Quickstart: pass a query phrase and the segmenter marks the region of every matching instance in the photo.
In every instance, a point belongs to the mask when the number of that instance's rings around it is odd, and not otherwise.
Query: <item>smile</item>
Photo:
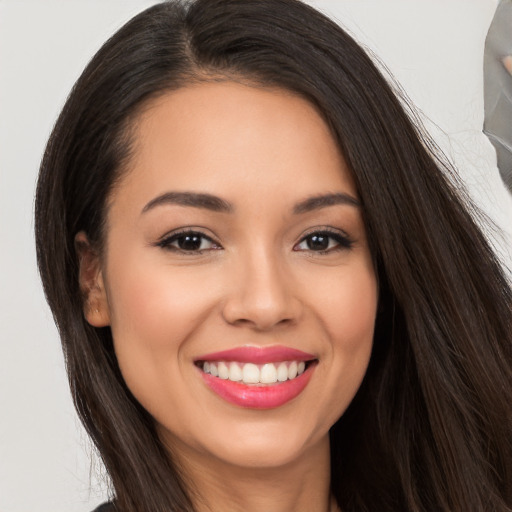
[[[318,362],[314,355],[293,349],[277,346],[260,348],[254,347],[243,347],[206,355],[195,361],[203,380],[212,391],[225,400],[240,407],[260,409],[268,409],[278,407],[290,401],[301,393],[307,385]]]
[[[294,379],[305,371],[306,362],[302,361],[289,361],[277,363],[268,363],[261,365],[257,365],[253,363],[229,362],[211,362],[205,361],[202,365],[203,372],[222,379],[229,380],[233,382],[241,382],[245,384],[272,384],[278,382],[283,382]]]

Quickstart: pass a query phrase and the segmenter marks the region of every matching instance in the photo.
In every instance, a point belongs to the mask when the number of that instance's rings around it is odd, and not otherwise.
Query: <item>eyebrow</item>
[[[334,194],[329,194],[313,196],[302,201],[296,204],[293,209],[293,214],[302,214],[327,207],[337,205],[350,205],[358,208],[361,207],[360,201],[350,195],[343,193],[332,193]]]
[[[171,204],[182,206],[200,208],[216,212],[229,213],[233,212],[234,208],[229,202],[217,196],[205,193],[183,192],[166,192],[149,201],[144,207],[141,213],[144,213],[156,207]],[[293,209],[293,214],[302,214],[327,207],[337,205],[348,205],[356,207],[362,206],[357,199],[345,193],[333,193],[331,194],[319,195],[310,197],[296,204]]]
[[[144,213],[158,206],[169,204],[206,209],[211,211],[229,213],[233,211],[232,205],[228,202],[214,195],[202,193],[182,192],[167,192],[149,201],[143,208],[142,213]]]

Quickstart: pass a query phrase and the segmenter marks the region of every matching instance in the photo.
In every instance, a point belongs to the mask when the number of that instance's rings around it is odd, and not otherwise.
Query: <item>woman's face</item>
[[[162,439],[179,457],[222,462],[238,466],[276,467],[296,460],[327,442],[328,430],[345,411],[361,383],[370,357],[377,302],[377,285],[355,186],[345,163],[324,121],[308,102],[290,93],[225,82],[194,85],[168,94],[154,101],[136,123],[134,153],[126,172],[110,198],[106,249],[98,280],[98,311],[90,310],[87,317],[93,325],[110,325],[121,372],[131,392],[155,420]]]

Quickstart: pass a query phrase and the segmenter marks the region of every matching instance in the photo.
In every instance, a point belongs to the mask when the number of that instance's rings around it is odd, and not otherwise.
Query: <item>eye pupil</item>
[[[314,234],[307,239],[307,245],[310,250],[326,250],[329,245],[329,236],[321,234]]]
[[[189,235],[185,235],[178,238],[177,242],[180,249],[188,251],[198,250],[201,245],[202,237],[198,235],[193,234]]]

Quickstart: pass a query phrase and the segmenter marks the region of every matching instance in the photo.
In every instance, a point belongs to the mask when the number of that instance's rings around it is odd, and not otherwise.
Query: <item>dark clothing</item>
[[[92,512],[113,512],[115,511],[114,507],[112,503],[108,502],[101,505]]]

